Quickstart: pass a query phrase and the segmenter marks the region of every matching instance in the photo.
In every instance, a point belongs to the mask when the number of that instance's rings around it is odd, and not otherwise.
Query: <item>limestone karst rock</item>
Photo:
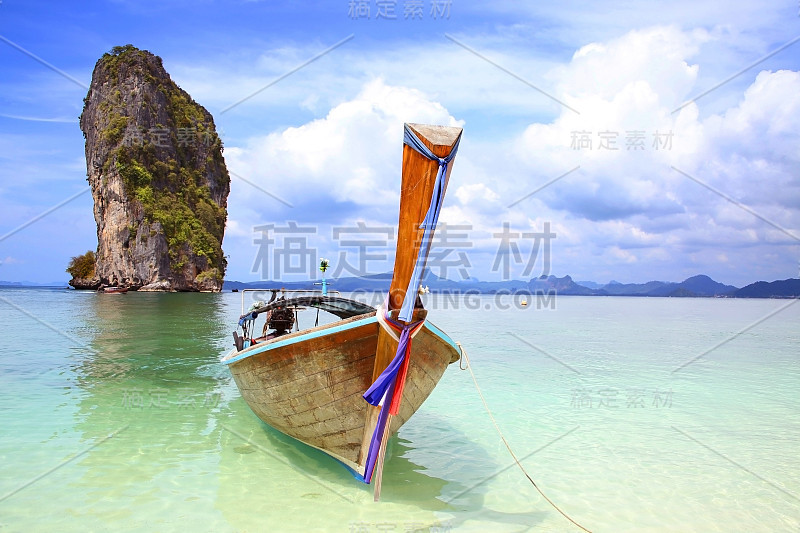
[[[222,155],[222,144],[210,113],[174,83],[163,67],[161,58],[127,44],[104,55],[96,64],[80,121],[84,135],[88,180],[92,188],[98,243],[94,283],[98,285],[120,285],[140,290],[220,291],[227,263],[221,247],[227,215],[226,210],[231,181]]]

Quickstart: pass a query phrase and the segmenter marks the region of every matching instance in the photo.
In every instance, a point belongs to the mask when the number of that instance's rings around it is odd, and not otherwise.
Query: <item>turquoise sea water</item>
[[[266,427],[248,410],[220,357],[228,348],[240,305],[240,294],[154,294],[100,295],[75,291],[0,289],[0,531],[487,531],[579,531],[544,501],[514,464],[485,412],[469,373],[452,364],[429,400],[389,444],[381,503],[372,502],[372,488],[359,483],[337,462]],[[796,301],[708,299],[557,297],[554,308],[538,309],[533,298],[524,309],[488,296],[454,304],[428,296],[431,320],[465,346],[481,389],[509,443],[541,489],[569,515],[594,531],[798,531],[800,526],[800,308]]]

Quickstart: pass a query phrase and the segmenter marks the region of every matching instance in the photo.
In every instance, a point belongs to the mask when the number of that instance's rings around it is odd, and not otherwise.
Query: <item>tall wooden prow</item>
[[[398,313],[408,292],[408,297],[416,300],[419,286],[409,287],[416,266],[424,269],[432,240],[427,239],[427,245],[421,250],[425,228],[422,226],[430,207],[440,163],[423,155],[413,148],[404,143],[403,153],[401,194],[395,262],[388,300],[388,309],[392,319],[397,320]],[[456,146],[462,133],[462,128],[417,124],[406,124],[409,128],[424,145],[438,158],[447,158]],[[398,343],[392,335],[381,327],[378,336],[373,372],[374,382],[396,355]],[[375,501],[380,497],[382,471],[386,444],[391,433],[391,416],[386,424],[379,454],[372,477],[375,484]],[[361,450],[361,457],[366,457],[372,436],[377,424],[380,408],[369,406]],[[427,311],[418,308],[414,310],[410,323],[424,319]],[[442,194],[446,189],[453,166],[451,160],[443,177]]]

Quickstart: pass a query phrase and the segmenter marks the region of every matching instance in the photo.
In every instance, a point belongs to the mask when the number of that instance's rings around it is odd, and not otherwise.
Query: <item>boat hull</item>
[[[102,292],[106,294],[124,294],[128,292],[128,288],[109,287],[105,288],[104,288]]]
[[[367,451],[364,444],[368,405],[361,395],[371,386],[380,325],[374,315],[359,316],[263,342],[239,352],[234,351],[224,358],[243,397],[255,414],[265,423],[290,436],[327,453],[363,476]],[[460,353],[453,341],[432,324],[427,323],[413,341],[407,378],[399,414],[392,419],[391,433],[396,432],[418,409],[433,390],[449,364],[458,360]]]

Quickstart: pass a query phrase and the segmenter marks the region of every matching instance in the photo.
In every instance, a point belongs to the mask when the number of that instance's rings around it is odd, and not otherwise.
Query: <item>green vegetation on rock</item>
[[[136,48],[131,43],[123,46],[114,46],[111,51],[103,55],[101,59],[111,76],[111,82],[115,84],[118,82],[119,66],[122,63],[131,64],[137,59],[142,62],[146,62],[149,58],[147,52]],[[157,80],[149,73],[144,74],[151,79],[146,80],[152,83]]]
[[[84,279],[88,280],[94,277],[96,257],[93,251],[89,250],[85,254],[72,257],[65,271],[75,279]]]
[[[120,147],[117,156],[117,168],[127,191],[141,204],[145,219],[148,223],[159,222],[168,243],[170,258],[175,269],[183,267],[187,259],[183,245],[187,244],[193,253],[207,258],[212,266],[224,271],[225,261],[221,248],[227,209],[216,205],[210,195],[209,187],[202,185],[202,177],[199,170],[180,167],[174,159],[166,163],[158,161],[147,164],[147,151],[136,152],[129,147]],[[132,152],[145,163],[133,158]]]
[[[219,283],[223,283],[223,276],[216,268],[212,268],[199,274],[196,279],[199,283],[207,280],[213,280]]]
[[[123,139],[129,119],[129,117],[112,112],[110,115],[109,125],[103,130],[102,137],[107,141],[114,144],[118,143]]]

